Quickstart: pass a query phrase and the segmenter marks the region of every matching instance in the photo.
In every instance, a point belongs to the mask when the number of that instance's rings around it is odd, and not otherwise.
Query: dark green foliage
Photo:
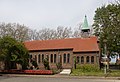
[[[3,61],[5,64],[5,69],[12,69],[16,68],[16,63],[18,63],[22,65],[23,69],[27,69],[26,68],[28,64],[28,51],[27,50],[23,44],[23,43],[17,41],[9,36],[4,36],[6,37],[2,37],[0,40],[0,61]]]
[[[57,68],[58,69],[62,69],[62,64],[60,62],[56,64]]]
[[[36,69],[38,66],[38,65],[36,61],[34,60],[32,60],[32,64]]]
[[[95,32],[94,34],[99,37],[100,45],[102,53],[106,52],[103,50],[105,50],[104,47],[106,43],[107,49],[107,53],[112,56],[116,55],[117,54],[113,52],[115,52],[120,53],[120,4],[116,3],[117,4],[110,4],[106,6],[101,6],[103,7],[97,8],[96,12],[95,10],[94,23],[93,25]],[[106,42],[103,41],[107,40],[106,41]]]
[[[74,67],[76,70],[76,65],[77,61],[76,63],[76,58],[74,58]]]
[[[50,70],[48,58],[45,58],[43,62],[44,66],[46,70]]]

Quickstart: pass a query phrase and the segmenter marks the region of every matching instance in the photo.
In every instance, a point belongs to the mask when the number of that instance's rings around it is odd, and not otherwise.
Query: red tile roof
[[[29,51],[36,50],[45,50],[60,49],[73,49],[73,52],[79,52],[94,51],[99,51],[98,43],[97,42],[97,38],[95,37],[92,37],[88,38],[73,38],[65,39],[51,40],[42,40],[28,41],[24,42],[24,43],[26,47]]]

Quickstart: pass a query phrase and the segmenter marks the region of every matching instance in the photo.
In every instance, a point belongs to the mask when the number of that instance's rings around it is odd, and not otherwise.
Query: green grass
[[[108,76],[119,77],[120,77],[120,70],[111,70],[108,75]]]
[[[112,77],[120,77],[120,70],[111,70],[106,73],[108,74],[104,74],[104,70],[102,69],[103,70],[98,70],[100,69],[96,66],[88,65],[81,66],[79,65],[78,64],[76,69],[72,69],[72,71],[71,75],[74,76],[99,76]]]
[[[89,72],[85,71],[87,72],[84,72],[80,69],[72,69],[72,71],[71,75],[76,76],[103,76],[104,74],[102,71],[94,72],[93,71]]]

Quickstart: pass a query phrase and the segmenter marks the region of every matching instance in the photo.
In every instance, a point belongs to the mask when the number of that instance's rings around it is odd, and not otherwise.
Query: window
[[[51,58],[51,63],[53,63],[53,54],[51,54],[50,60]]]
[[[58,57],[58,62],[61,63],[62,63],[62,56],[60,54]]]
[[[56,54],[54,54],[54,63],[56,63]]]
[[[77,58],[77,63],[81,62],[79,61],[80,57],[78,55]]]
[[[49,62],[49,56],[50,55],[46,54],[46,57]]]
[[[82,65],[84,62],[84,57],[82,55],[81,60]]]
[[[35,60],[37,63],[37,55],[35,55]]]
[[[42,63],[44,60],[44,54],[42,54]]]
[[[70,61],[70,54],[67,54],[67,63],[71,62]]]
[[[66,63],[66,54],[64,54],[64,63]]]
[[[91,59],[91,63],[94,63],[94,56],[92,56]]]
[[[40,53],[38,56],[38,63],[40,63]]]
[[[86,57],[86,62],[89,63],[89,56]]]
[[[32,55],[29,55],[29,58],[32,59]]]

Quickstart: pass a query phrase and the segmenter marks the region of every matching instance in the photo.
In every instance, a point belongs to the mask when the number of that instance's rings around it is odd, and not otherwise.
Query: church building
[[[42,40],[28,41],[24,42],[24,43],[26,47],[29,51],[29,54],[31,58],[34,58],[38,65],[40,69],[44,69],[43,60],[46,58],[48,58],[50,68],[57,68],[56,64],[61,62],[62,68],[74,68],[74,61],[76,57],[76,63],[82,65],[86,64],[90,64],[99,65],[99,56],[100,58],[99,50],[100,52],[98,44],[97,37],[94,36],[90,36],[90,29],[88,25],[87,19],[86,15],[85,17],[82,29],[81,30],[81,37],[79,38],[73,38],[63,39],[47,40]]]

